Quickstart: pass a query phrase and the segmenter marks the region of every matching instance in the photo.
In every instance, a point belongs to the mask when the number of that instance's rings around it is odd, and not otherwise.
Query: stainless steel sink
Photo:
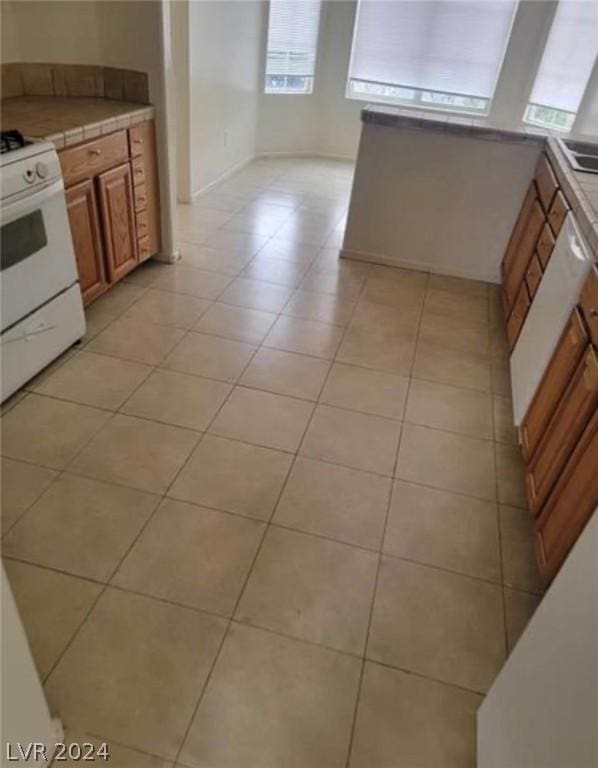
[[[559,143],[571,166],[577,171],[592,173],[598,173],[598,144],[567,139],[559,139]]]

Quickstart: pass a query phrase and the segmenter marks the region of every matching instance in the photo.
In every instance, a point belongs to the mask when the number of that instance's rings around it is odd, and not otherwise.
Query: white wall
[[[478,768],[591,768],[598,764],[598,584],[598,514],[594,513],[487,695],[478,713]]]
[[[188,6],[189,57],[188,61],[189,131],[190,195],[196,194],[242,163],[256,155],[256,136],[263,55],[263,35],[266,4],[257,0],[234,0],[225,2],[194,0]],[[188,119],[181,110],[181,119]]]

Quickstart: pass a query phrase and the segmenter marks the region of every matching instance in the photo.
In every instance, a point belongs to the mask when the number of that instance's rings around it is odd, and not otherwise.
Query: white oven
[[[59,160],[53,146],[46,142],[36,142],[2,155],[2,202],[0,210],[0,227],[2,363],[2,401],[84,335],[85,324]]]

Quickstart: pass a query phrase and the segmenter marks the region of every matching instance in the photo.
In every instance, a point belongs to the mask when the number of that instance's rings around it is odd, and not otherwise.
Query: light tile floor
[[[497,289],[486,284],[338,259],[353,169],[349,164],[306,159],[256,161],[179,213],[183,260],[178,265],[146,264],[90,307],[85,342],[53,364],[3,408],[3,555],[51,706],[75,739],[83,732],[112,743],[116,764],[233,768],[388,768],[466,768],[475,764],[475,710],[538,603],[540,592],[509,399],[508,360]]]

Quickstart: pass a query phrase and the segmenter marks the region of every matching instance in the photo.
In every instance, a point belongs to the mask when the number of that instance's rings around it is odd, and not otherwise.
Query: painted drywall
[[[483,768],[588,768],[598,765],[598,627],[598,516],[595,512],[491,688],[478,713],[478,767]]]
[[[265,21],[266,4],[257,0],[234,0],[230,2],[192,2],[188,3],[189,63],[188,87],[189,101],[189,135],[190,191],[193,196],[256,155],[256,135],[263,54],[263,33]],[[181,110],[181,119],[187,119]]]
[[[96,64],[141,70],[148,73],[151,101],[156,109],[162,209],[163,255],[167,259],[175,252],[172,237],[172,202],[170,173],[171,167],[166,104],[165,68],[166,62],[163,21],[164,4],[159,0],[105,2],[101,0],[45,0],[3,0],[0,6],[2,26],[2,61],[56,62],[74,64]]]
[[[499,283],[499,266],[523,198],[532,177],[541,149],[535,144],[488,140],[431,131],[365,124],[361,138],[343,247],[344,253],[355,258]]]

